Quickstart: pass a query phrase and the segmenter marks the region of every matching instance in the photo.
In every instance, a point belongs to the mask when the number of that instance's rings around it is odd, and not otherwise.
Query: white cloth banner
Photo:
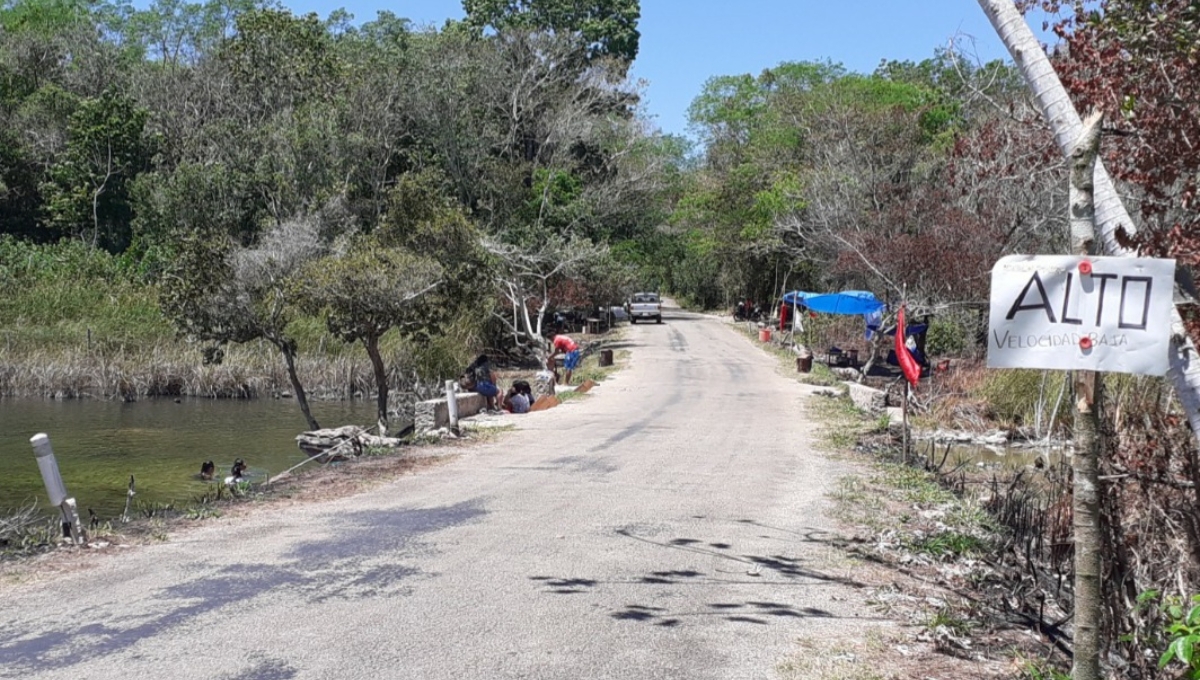
[[[1002,368],[1076,369],[1164,376],[1167,370],[1175,261],[1166,259],[1106,257],[1011,255],[999,260],[992,271],[988,341],[988,367]]]

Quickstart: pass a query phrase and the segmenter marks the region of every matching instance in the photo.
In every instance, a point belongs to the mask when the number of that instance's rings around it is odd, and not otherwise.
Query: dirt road
[[[340,501],[270,508],[236,520],[216,519],[164,542],[102,560],[99,567],[15,588],[0,605],[0,678],[324,679],[671,678],[775,678],[780,660],[796,650],[794,640],[848,634],[857,628],[862,599],[837,552],[826,544],[831,528],[825,495],[844,470],[813,449],[814,427],[805,414],[806,389],[776,372],[778,364],[718,320],[668,309],[663,325],[639,324],[625,331],[629,366],[582,398],[547,412],[509,417],[519,428],[442,466]]]

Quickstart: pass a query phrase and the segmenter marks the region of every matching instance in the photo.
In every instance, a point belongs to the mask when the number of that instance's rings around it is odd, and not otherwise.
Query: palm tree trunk
[[[977,0],[1022,72],[1031,91],[1052,129],[1057,142],[1064,154],[1070,153],[1083,129],[1082,121],[1040,44],[1011,0]],[[1194,436],[1200,438],[1200,361],[1177,308],[1172,308],[1171,319],[1172,336],[1168,376],[1187,415]],[[1136,231],[1134,223],[1118,196],[1115,187],[1102,162],[1097,161],[1094,179],[1095,231],[1100,235],[1104,253],[1133,256],[1116,242],[1115,233],[1119,226],[1131,235]]]
[[[1101,613],[1101,539],[1099,509],[1099,458],[1102,445],[1100,422],[1103,399],[1101,391],[1103,383],[1099,373],[1092,371],[1074,371],[1076,406],[1074,427],[1075,451],[1072,457],[1073,526],[1074,536],[1074,655],[1073,680],[1100,680]],[[1070,154],[1070,225],[1072,250],[1076,255],[1095,255],[1093,180],[1100,139],[1100,115],[1094,114],[1085,121],[1082,134]]]

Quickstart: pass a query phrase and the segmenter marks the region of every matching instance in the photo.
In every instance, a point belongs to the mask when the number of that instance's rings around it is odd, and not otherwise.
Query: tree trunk
[[[1050,126],[1063,153],[1070,153],[1082,132],[1083,124],[1067,93],[1038,41],[1011,0],[977,0],[1017,64]],[[1169,377],[1188,418],[1194,436],[1200,438],[1200,361],[1190,360],[1198,355],[1177,308],[1172,308],[1171,318],[1172,334]],[[1124,207],[1102,162],[1097,162],[1094,175],[1095,233],[1100,235],[1104,252],[1113,255],[1135,255],[1123,249],[1116,241],[1115,232],[1119,226],[1131,235],[1136,230],[1133,221]]]
[[[386,370],[379,350],[377,337],[364,338],[364,345],[373,367],[377,390],[377,423],[379,436],[386,436],[388,417],[388,397],[389,389]]]
[[[1100,680],[1101,614],[1101,542],[1099,508],[1099,457],[1101,448],[1100,423],[1102,401],[1100,373],[1091,371],[1076,371],[1074,375],[1076,410],[1074,422],[1075,450],[1072,458],[1075,580],[1074,591],[1074,651],[1073,680]],[[1070,225],[1072,250],[1076,255],[1095,255],[1093,184],[1100,137],[1100,116],[1094,113],[1085,121],[1082,134],[1070,154]]]
[[[295,363],[295,352],[290,343],[286,340],[275,343],[284,356],[288,374],[297,402],[306,420],[310,430],[320,429],[319,423],[312,415],[305,391],[299,379]]]

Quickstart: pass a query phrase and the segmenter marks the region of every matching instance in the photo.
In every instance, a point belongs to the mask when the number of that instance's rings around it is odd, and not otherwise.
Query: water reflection
[[[0,400],[0,511],[36,500],[44,509],[48,502],[28,438],[39,432],[49,433],[68,492],[76,498],[83,514],[90,507],[104,520],[122,513],[130,474],[137,479],[137,502],[187,502],[204,492],[211,483],[199,479],[202,462],[213,460],[218,481],[228,475],[235,458],[244,458],[254,479],[273,475],[304,459],[293,437],[307,427],[295,401],[266,399],[247,401],[192,399],[175,400],[163,399],[128,403],[87,400]],[[373,423],[373,401],[314,402],[313,413],[323,426]]]
[[[954,442],[939,442],[931,446],[929,439],[916,442],[915,451],[920,455],[939,463],[945,458],[944,470],[964,465],[972,465],[978,467],[1013,469],[1031,466],[1037,467],[1057,466],[1067,453],[1062,444],[990,446],[972,443]]]

